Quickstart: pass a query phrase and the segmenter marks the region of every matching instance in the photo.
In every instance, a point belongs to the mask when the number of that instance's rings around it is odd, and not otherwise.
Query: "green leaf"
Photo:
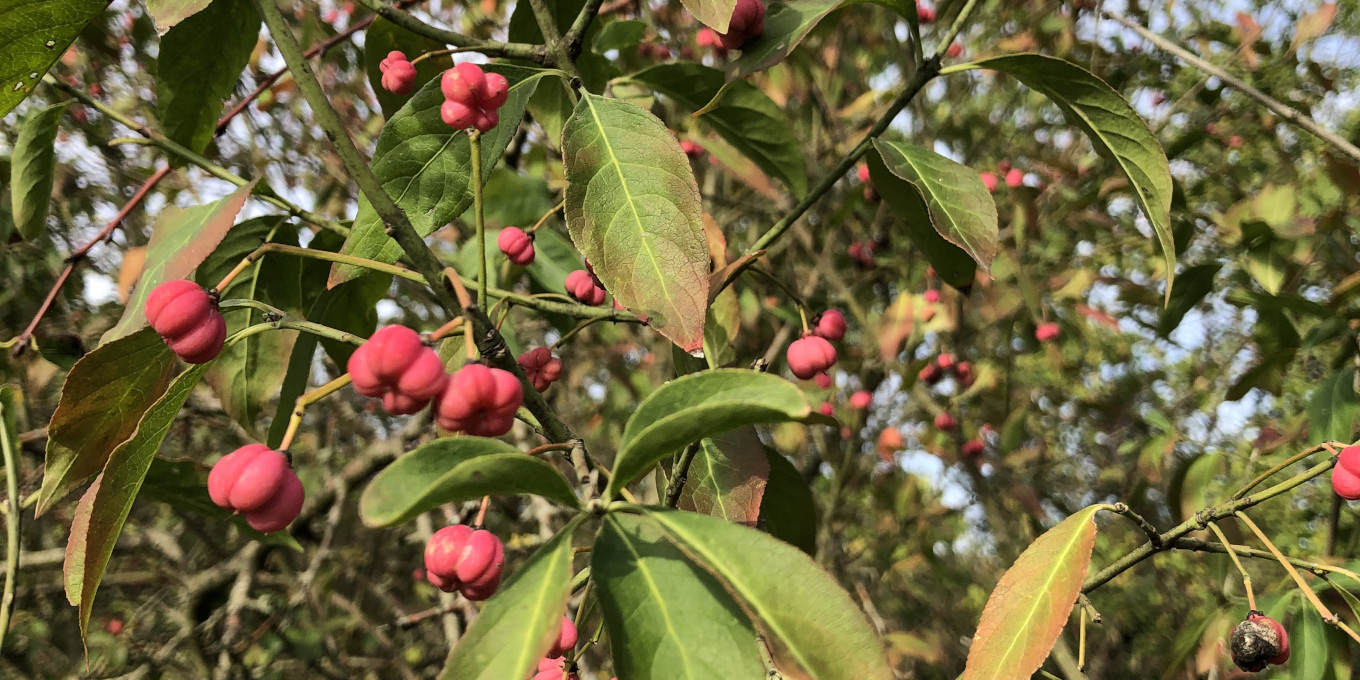
[[[373,478],[362,494],[359,507],[362,520],[369,526],[390,526],[404,522],[441,505],[491,495],[514,494],[535,494],[574,508],[581,506],[569,483],[555,467],[539,457],[527,455],[517,448],[500,440],[475,437],[448,437],[427,443],[403,455]]]
[[[1161,313],[1156,333],[1161,337],[1166,338],[1179,326],[1185,315],[1203,300],[1213,289],[1214,278],[1222,267],[1218,262],[1192,266],[1181,272],[1180,284],[1173,292]]]
[[[261,20],[253,4],[236,0],[216,0],[207,7],[180,22],[162,36],[157,59],[157,112],[164,135],[196,152],[202,152],[212,140],[224,99],[231,95],[258,42]]]
[[[48,427],[44,476],[36,511],[39,516],[85,480],[104,469],[111,453],[132,435],[142,417],[164,393],[172,378],[175,358],[158,334],[148,327],[139,332],[103,345],[82,357],[69,372],[62,387],[59,402]]]
[[[927,207],[931,224],[941,237],[962,249],[986,272],[990,272],[991,263],[996,254],[999,230],[996,206],[989,192],[976,171],[926,149],[903,143],[875,139],[874,144],[887,170],[910,186]]]
[[[637,46],[644,38],[648,29],[648,23],[638,20],[616,20],[603,25],[599,33],[591,44],[591,50],[597,54],[604,54],[612,50],[626,50]]]
[[[776,664],[787,671],[791,665],[802,669],[811,680],[889,680],[894,677],[882,647],[858,607],[831,577],[800,550],[758,531],[701,515],[676,511],[646,509],[644,515],[656,521],[672,541],[725,584],[727,588],[749,611],[772,645]],[[791,672],[790,677],[805,677]]]
[[[58,124],[68,105],[61,103],[35,112],[24,121],[14,145],[11,161],[11,210],[15,228],[24,240],[34,240],[46,229],[48,212],[53,186],[56,161],[54,145],[58,129]]]
[[[405,211],[419,233],[425,236],[455,220],[472,205],[470,142],[465,131],[452,128],[443,122],[439,111],[444,99],[436,78],[425,84],[390,118],[379,135],[372,162],[372,169],[388,193]],[[510,84],[509,96],[499,112],[499,125],[481,136],[483,183],[489,178],[520,124],[526,103],[540,81],[548,72],[501,64],[488,64],[484,70],[505,75]],[[402,256],[402,248],[386,233],[383,222],[365,198],[361,198],[356,219],[341,253],[392,264]],[[365,268],[337,263],[332,269],[328,286],[333,287],[368,273]]]
[[[144,0],[144,5],[152,18],[158,33],[163,34],[178,23],[208,7],[211,0]]]
[[[1354,388],[1356,372],[1353,367],[1347,366],[1328,377],[1313,391],[1308,408],[1311,438],[1314,442],[1331,441],[1351,442],[1355,440],[1356,423],[1360,421],[1360,400]]]
[[[796,385],[778,376],[744,369],[717,369],[683,376],[667,383],[646,397],[626,423],[605,497],[612,500],[619,490],[645,473],[658,461],[670,456],[685,445],[744,426],[765,423],[818,420],[807,398]]]
[[[566,219],[574,243],[594,267],[595,273],[620,303],[648,321],[652,327],[687,352],[702,348],[709,281],[709,257],[703,232],[701,195],[689,163],[671,131],[655,116],[628,103],[584,93],[564,131],[563,152],[566,179]]]
[[[871,171],[871,180],[880,196],[885,200],[911,241],[922,253],[943,281],[956,288],[964,289],[973,282],[977,264],[970,255],[958,246],[948,241],[934,228],[930,209],[922,193],[911,184],[890,171],[879,153],[868,153],[865,157]]]
[[[304,394],[309,384],[313,368],[313,362],[319,342],[318,336],[308,333],[299,333],[287,361],[287,368],[280,386],[277,404],[266,435],[266,445],[277,450],[287,429],[288,422],[295,407],[297,398]]]
[[[737,0],[682,0],[682,5],[699,21],[719,33],[726,33],[736,6]]]
[[[703,439],[689,469],[687,482],[679,500],[679,508],[698,512],[748,526],[755,526],[759,517],[762,499],[770,473],[770,465],[765,453],[765,448],[754,427],[742,427],[712,438]]]
[[[1048,656],[1064,626],[1079,594],[1082,582],[1088,570],[1096,535],[1094,516],[1104,506],[1090,506],[1072,515],[1036,539],[1003,575],[988,600],[972,642],[961,680],[1028,680]]]
[[[784,60],[801,42],[819,22],[831,12],[843,6],[845,0],[793,0],[786,3],[772,3],[768,5],[764,23],[764,33],[746,44],[741,51],[741,56],[729,63],[727,79],[733,81],[770,68]]]
[[[798,548],[813,557],[816,553],[817,516],[815,502],[810,488],[795,466],[777,450],[766,446],[765,450],[770,470],[769,477],[760,507],[760,518],[769,534]]]
[[[717,678],[760,678],[764,673],[755,632],[746,616],[714,577],[693,563],[661,531],[655,523],[640,517],[613,513],[604,518],[591,557],[591,568],[609,637],[616,675],[636,680],[711,680]]]
[[[12,2],[0,3],[0,52],[0,116],[6,115],[28,96],[55,61],[62,56],[70,45],[92,19],[101,14],[109,4],[109,0],[33,0],[24,2]]]
[[[1325,625],[1315,608],[1303,597],[1294,598],[1296,605],[1288,631],[1291,644],[1291,656],[1287,666],[1289,680],[1321,680],[1325,678],[1331,654],[1328,645]]]
[[[365,32],[364,49],[365,68],[371,88],[385,116],[391,118],[413,94],[397,95],[389,92],[381,87],[382,74],[379,65],[392,50],[400,51],[410,60],[422,54],[445,49],[445,45],[434,40],[409,32],[382,18],[377,18]],[[413,93],[423,87],[426,83],[439,78],[443,72],[454,65],[451,54],[427,58],[416,65],[416,76]]]
[[[78,607],[82,637],[86,636],[95,595],[119,535],[156,453],[185,401],[209,364],[202,364],[189,369],[176,378],[167,391],[146,412],[131,438],[114,450],[100,476],[81,500],[75,514],[85,519],[74,524],[68,541],[64,570],[65,585],[68,601]]]
[[[572,535],[584,516],[576,516],[552,539],[540,548],[483,607],[451,652],[440,676],[441,680],[501,680],[527,678],[539,659],[543,658],[555,640],[560,622],[566,611],[571,589]]]
[[[1131,183],[1136,199],[1152,226],[1166,262],[1168,300],[1172,288],[1176,259],[1170,216],[1173,187],[1168,161],[1161,145],[1147,124],[1116,90],[1094,75],[1079,66],[1058,58],[1037,54],[1013,54],[967,64],[965,68],[986,68],[1004,72],[1046,96],[1061,109],[1070,122],[1082,130],[1099,153],[1113,159]]]
[[[146,324],[144,312],[145,302],[151,291],[164,282],[188,278],[191,272],[214,250],[232,226],[236,216],[253,189],[252,183],[213,203],[186,209],[171,206],[164,209],[157,218],[145,255],[145,261],[138,285],[131,296],[118,323],[101,337],[101,345],[125,336]]]
[[[783,181],[795,196],[807,193],[807,178],[801,141],[796,137],[791,123],[780,107],[761,90],[745,81],[735,81],[726,87],[719,105],[697,117],[699,121],[711,127],[729,143],[753,161],[761,170]],[[652,67],[629,77],[669,97],[688,110],[695,112],[719,96],[719,91],[724,89],[725,77],[722,71],[692,62],[676,62]]]

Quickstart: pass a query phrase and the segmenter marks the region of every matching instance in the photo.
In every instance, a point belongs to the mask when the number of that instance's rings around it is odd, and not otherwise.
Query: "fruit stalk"
[[[15,598],[17,571],[19,564],[21,515],[19,506],[18,473],[11,437],[17,437],[17,433],[10,433],[6,424],[6,404],[0,400],[0,449],[3,453],[6,475],[7,500],[4,509],[7,536],[6,559],[6,576],[3,597],[0,601],[0,650],[2,648]]]
[[[326,397],[351,383],[351,376],[348,372],[331,381],[311,392],[305,393],[297,398],[286,430],[278,450],[287,453],[305,414],[307,406]]]
[[[1248,603],[1249,610],[1257,610],[1256,602],[1252,588],[1250,576],[1239,559],[1235,550],[1216,522],[1209,522],[1208,527],[1213,532],[1225,549],[1228,555],[1241,575]]]
[[[483,309],[488,309],[487,292],[489,281],[487,266],[486,239],[484,213],[483,181],[481,143],[481,132],[473,129],[469,134],[472,183],[476,237],[478,252],[479,274],[478,306]]]

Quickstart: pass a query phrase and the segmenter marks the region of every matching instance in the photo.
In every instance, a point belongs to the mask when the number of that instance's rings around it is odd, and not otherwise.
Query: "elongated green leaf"
[[[151,16],[156,27],[157,32],[163,35],[171,28],[182,21],[208,7],[211,0],[144,0],[144,4]]]
[[[996,585],[984,609],[970,649],[962,680],[1027,680],[1047,658],[1071,612],[1088,569],[1096,535],[1094,516],[1103,506],[1091,506],[1076,513],[1043,534],[1026,549]]]
[[[635,680],[711,680],[717,678],[760,678],[764,671],[754,631],[748,619],[718,581],[694,563],[665,536],[656,524],[643,518],[615,513],[604,518],[591,558],[591,568],[611,644],[615,674]]]
[[[744,81],[733,81],[723,94],[719,105],[698,117],[699,121],[711,127],[729,143],[739,150],[765,172],[783,181],[794,195],[804,195],[807,190],[807,178],[801,143],[794,134],[791,123],[777,104],[758,88]],[[690,111],[696,111],[717,97],[725,82],[723,71],[691,62],[676,62],[652,67],[629,77],[671,98]]]
[[[300,333],[297,338],[287,361],[285,374],[279,389],[278,401],[266,435],[265,445],[275,449],[281,444],[292,411],[295,407],[297,398],[306,392],[313,369],[313,362],[319,342],[317,336],[309,333]]]
[[[810,488],[793,464],[779,452],[766,446],[765,450],[770,470],[769,478],[760,506],[760,517],[768,534],[795,546],[811,556],[815,556],[817,524],[816,505]]]
[[[500,680],[526,678],[539,659],[543,658],[555,640],[571,589],[572,535],[582,520],[580,515],[572,520],[552,539],[540,548],[482,608],[479,614],[451,652],[440,676],[441,680]]]
[[[956,288],[964,288],[970,285],[975,277],[976,263],[967,252],[947,240],[934,228],[930,209],[923,194],[912,185],[889,170],[880,154],[871,152],[864,156],[870,169],[873,185],[897,218],[897,222],[914,245],[921,251],[943,281]]]
[[[814,420],[812,408],[806,396],[793,384],[775,375],[742,369],[717,369],[684,376],[665,384],[644,399],[625,425],[610,482],[604,497],[611,499],[626,485],[645,473],[656,462],[671,455],[685,445],[747,425],[796,421]]]
[[[1291,645],[1291,656],[1287,666],[1289,680],[1322,680],[1327,677],[1327,672],[1331,658],[1325,625],[1316,609],[1303,596],[1289,599],[1293,606],[1294,615],[1288,631]]]
[[[592,265],[597,276],[623,305],[647,320],[653,328],[689,353],[701,349],[708,292],[708,253],[702,226],[702,204],[696,180],[678,141],[659,119],[640,108],[624,102],[584,93],[563,133],[564,166],[568,184],[565,198],[567,223],[574,243]]]
[[[58,129],[58,124],[67,107],[66,102],[37,111],[26,119],[19,131],[11,158],[11,209],[15,227],[22,238],[32,240],[45,230],[53,185],[56,162],[54,144]]]
[[[637,46],[644,38],[649,28],[649,23],[640,20],[630,19],[621,19],[604,24],[590,46],[592,51],[602,55],[612,50],[627,50]]]
[[[792,0],[786,3],[769,3],[764,21],[764,33],[746,44],[741,51],[741,55],[728,66],[728,80],[737,80],[772,67],[785,59],[824,17],[845,4],[845,0]]]
[[[1137,201],[1146,215],[1159,242],[1166,264],[1168,300],[1173,283],[1176,257],[1170,215],[1173,187],[1168,161],[1161,145],[1147,124],[1116,90],[1097,77],[1079,66],[1058,58],[1037,54],[1014,54],[984,60],[967,65],[967,68],[988,68],[1004,72],[1046,96],[1060,108],[1069,120],[1086,134],[1098,152],[1113,159],[1131,183]]]
[[[178,23],[161,38],[157,66],[157,110],[164,135],[196,152],[202,152],[211,140],[222,109],[222,101],[232,93],[258,41],[261,21],[253,4],[236,0],[215,0],[209,6]]]
[[[1355,432],[1360,420],[1360,399],[1354,388],[1356,372],[1353,367],[1347,366],[1327,377],[1313,392],[1308,409],[1310,424],[1309,431],[1311,440],[1316,442],[1329,441],[1351,442],[1355,440]]]
[[[419,233],[425,236],[453,221],[472,205],[470,142],[465,131],[453,129],[442,121],[439,110],[445,99],[435,78],[424,85],[392,116],[379,135],[372,162],[372,169],[388,193],[406,212]],[[483,183],[489,178],[519,126],[527,101],[547,72],[501,64],[489,64],[486,70],[505,75],[511,86],[506,103],[499,110],[499,125],[481,136]],[[366,200],[361,198],[357,217],[341,253],[392,264],[400,258],[402,250],[386,232],[381,219]],[[333,287],[369,272],[359,267],[337,264],[332,268],[329,286]]]
[[[1222,267],[1221,263],[1207,263],[1189,267],[1181,273],[1179,286],[1174,290],[1161,314],[1157,329],[1158,335],[1164,338],[1177,328],[1187,313],[1197,305],[1213,290],[1215,277]]]
[[[658,523],[673,542],[722,581],[752,615],[772,645],[777,665],[788,671],[790,665],[802,669],[811,680],[888,680],[894,677],[882,647],[862,613],[836,581],[800,550],[758,531],[702,515],[677,511],[649,510],[644,514]]]
[[[110,0],[33,0],[25,2],[0,2],[0,116],[6,115],[30,94],[54,62],[62,56],[87,23],[103,12]]]
[[[166,281],[184,279],[215,249],[234,222],[235,217],[255,186],[250,184],[215,202],[187,209],[172,206],[164,209],[158,217],[146,251],[144,267],[138,284],[130,298],[118,323],[101,337],[101,344],[123,337],[146,324],[144,309],[146,299],[155,287]]]
[[[401,51],[409,61],[424,53],[446,49],[444,44],[407,31],[379,17],[365,32],[364,52],[365,68],[372,89],[384,114],[389,117],[395,114],[413,94],[397,95],[389,92],[381,87],[382,74],[379,65],[392,50]],[[427,83],[440,77],[444,71],[453,66],[451,55],[441,55],[425,59],[416,65],[415,92]]]
[[[567,480],[549,463],[537,457],[526,455],[516,447],[499,440],[475,437],[451,437],[435,440],[403,455],[376,476],[363,492],[360,502],[360,515],[367,526],[389,526],[403,522],[443,504],[490,495],[513,494],[536,494],[571,507],[579,507],[579,502]]]
[[[253,432],[258,415],[277,392],[287,368],[286,361],[299,334],[291,331],[256,334],[225,348],[204,377],[220,400],[224,410],[248,431]],[[275,255],[258,261],[239,274],[221,295],[223,299],[254,299],[298,315],[304,312],[298,303],[302,288],[300,259],[292,256]],[[245,221],[232,227],[212,255],[201,264],[195,273],[195,280],[206,287],[213,286],[246,256],[266,241],[297,245],[295,227],[282,225],[283,216],[265,216]],[[223,310],[229,336],[263,319],[260,311],[249,308]]]
[[[987,273],[997,250],[999,228],[995,202],[977,172],[929,150],[908,144],[874,139],[874,145],[886,169],[916,191],[927,207],[931,226],[946,240],[964,250]]]
[[[680,509],[695,511],[749,526],[756,526],[770,470],[764,447],[754,427],[742,427],[712,438],[703,439],[688,472],[688,480],[679,501]]]
[[[73,527],[67,545],[64,574],[68,602],[78,607],[82,636],[86,635],[95,595],[119,535],[157,451],[180,409],[209,364],[193,366],[177,377],[166,392],[146,412],[133,435],[113,452],[99,478],[82,499],[76,515],[88,518]]]
[[[81,358],[67,375],[57,407],[49,424],[44,477],[36,512],[39,516],[73,489],[104,468],[112,452],[132,435],[142,417],[163,394],[171,381],[175,358],[158,334],[148,328],[103,345]]]

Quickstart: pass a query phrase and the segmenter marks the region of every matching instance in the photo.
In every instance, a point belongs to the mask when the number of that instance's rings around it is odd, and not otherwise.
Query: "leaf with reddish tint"
[[[1290,49],[1295,50],[1303,44],[1325,34],[1331,25],[1337,13],[1337,3],[1324,3],[1316,11],[1307,13],[1301,16],[1295,26],[1295,30]]]
[[[1046,532],[1030,545],[1002,577],[989,598],[971,645],[962,680],[1028,680],[1049,655],[1072,610],[1089,567],[1096,534],[1095,513],[1108,506],[1090,506],[1076,513]]]
[[[234,223],[236,216],[253,189],[253,182],[210,204],[184,209],[173,206],[165,208],[157,219],[145,255],[145,262],[140,280],[117,324],[100,338],[101,345],[128,335],[146,324],[144,310],[146,299],[154,288],[164,282],[188,278],[191,272],[213,252]]]
[[[770,464],[766,457],[765,448],[754,427],[745,427],[702,441],[688,472],[688,481],[678,503],[681,509],[694,511],[754,527],[760,514],[761,502],[770,472]]]
[[[142,416],[165,391],[171,379],[175,358],[163,341],[150,327],[103,345],[83,357],[73,366],[61,388],[60,400],[49,424],[43,482],[35,513],[40,516],[54,503],[104,467],[111,453],[134,433]]]
[[[709,256],[702,225],[703,209],[696,180],[678,141],[664,123],[645,110],[619,100],[584,93],[563,133],[563,153],[566,178],[565,217],[574,243],[592,265],[597,276],[622,305],[650,322],[650,326],[688,353],[702,348],[709,286]]]
[[[95,594],[113,551],[114,546],[157,451],[189,394],[211,364],[202,364],[189,369],[176,378],[164,395],[146,412],[133,435],[113,452],[101,475],[82,498],[78,506],[67,546],[64,574],[68,602],[78,607],[82,636],[86,635]]]

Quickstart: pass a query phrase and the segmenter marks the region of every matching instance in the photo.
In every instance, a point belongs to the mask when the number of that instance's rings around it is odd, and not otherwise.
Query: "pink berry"
[[[212,298],[200,286],[189,280],[175,280],[160,284],[149,294],[144,307],[144,313],[150,325],[163,339],[171,350],[183,361],[194,364],[206,363],[216,358],[224,345],[226,334],[226,325]]]
[[[953,355],[946,352],[938,355],[936,359],[936,364],[941,371],[950,371],[955,366],[955,359]]]
[[[952,59],[960,57],[963,52],[963,46],[956,42],[950,45],[946,50],[945,56]]]
[[[917,16],[919,24],[926,25],[933,23],[936,18],[936,12],[931,8],[922,6],[918,4],[917,9]]]
[[[828,373],[821,372],[814,375],[814,380],[817,386],[822,389],[829,389],[832,385],[832,380]]]
[[[417,74],[416,69],[412,63],[406,59],[405,55],[399,51],[392,51],[386,58],[381,61],[379,67],[382,74],[381,85],[388,92],[399,95],[407,95],[413,90]]]
[[[1056,322],[1044,322],[1037,326],[1035,332],[1035,339],[1042,343],[1046,343],[1055,339],[1060,335],[1060,328]]]
[[[1004,180],[1007,187],[1014,189],[1023,186],[1024,173],[1018,169],[1013,168],[1006,173]]]
[[[857,177],[860,182],[865,184],[870,183],[871,179],[870,167],[866,164],[859,164],[857,171]]]
[[[460,102],[446,99],[440,107],[441,119],[448,125],[457,129],[465,129],[473,127],[479,115],[477,111]]]
[[[469,108],[476,107],[484,96],[486,80],[483,70],[475,64],[468,62],[462,62],[445,71],[441,77],[441,91],[447,101],[459,103]]]
[[[822,312],[814,321],[814,334],[833,342],[842,340],[847,330],[847,324],[842,312],[836,309],[829,309]]]
[[[944,375],[935,364],[931,363],[922,368],[918,373],[917,380],[928,384],[936,384]]]
[[[706,152],[705,148],[701,145],[695,142],[687,140],[682,140],[680,144],[682,150],[689,159],[697,159],[703,156]]]
[[[546,347],[539,347],[524,353],[518,358],[518,362],[537,391],[542,392],[562,376],[562,361],[553,355],[550,349]]]
[[[474,122],[474,127],[480,132],[484,133],[496,128],[499,123],[499,112],[482,110],[476,116]]]
[[[995,192],[998,187],[998,179],[995,173],[989,172],[981,172],[979,175],[984,185],[988,192]]]
[[[598,285],[598,281],[589,270],[577,270],[570,273],[567,277],[565,283],[566,292],[574,299],[587,305],[596,306],[603,304],[606,294],[604,288]]]
[[[262,444],[249,444],[220,459],[210,472],[208,482],[209,495],[215,504],[234,512],[248,512],[265,506],[278,494],[284,483],[285,477],[291,474],[286,457]]]
[[[443,391],[447,376],[437,352],[423,343],[416,332],[404,326],[394,325],[378,330],[350,356],[347,366],[355,391],[363,396],[381,398],[386,411],[394,415],[405,415],[417,412]]]
[[[866,390],[861,390],[852,394],[849,399],[849,405],[856,410],[863,410],[868,408],[872,401],[872,394]]]
[[[1339,455],[1337,463],[1332,472],[1331,481],[1335,494],[1347,500],[1360,500],[1360,446],[1351,446],[1343,449]]]
[[[517,227],[507,227],[502,229],[497,239],[498,247],[512,263],[522,266],[526,266],[533,263],[535,258],[535,253],[532,236]]]
[[[947,413],[939,413],[934,419],[934,424],[937,429],[944,431],[952,431],[957,425],[956,419],[951,415]]]
[[[483,95],[479,103],[484,110],[495,111],[505,104],[508,98],[509,83],[505,76],[497,73],[486,73],[484,77],[483,90]]]
[[[297,476],[290,468],[285,476],[281,487],[276,495],[262,507],[244,513],[247,523],[253,528],[263,533],[270,533],[282,530],[294,521],[300,513],[305,499],[305,489]]]
[[[513,425],[515,414],[523,402],[522,386],[514,375],[501,369],[491,368],[479,363],[467,364],[449,379],[443,392],[436,400],[435,411],[437,425],[447,430],[464,432],[473,436],[492,437],[504,435]]]
[[[966,458],[973,459],[981,456],[985,451],[985,445],[981,439],[972,439],[965,442],[961,448],[961,454]]]
[[[941,295],[939,291],[934,289],[929,289],[923,293],[923,297],[924,301],[931,304],[935,304],[939,302],[941,298]]]
[[[828,416],[832,416],[834,413],[834,406],[828,402],[823,402],[819,407],[819,412],[823,415]]]
[[[577,642],[578,636],[576,627],[571,619],[563,616],[557,637],[548,653],[548,658],[556,658],[561,656],[574,648]]]
[[[786,359],[791,371],[799,378],[804,380],[813,378],[817,373],[822,372],[834,365],[837,359],[836,351],[829,341],[817,335],[809,335],[791,343],[786,352]]]

